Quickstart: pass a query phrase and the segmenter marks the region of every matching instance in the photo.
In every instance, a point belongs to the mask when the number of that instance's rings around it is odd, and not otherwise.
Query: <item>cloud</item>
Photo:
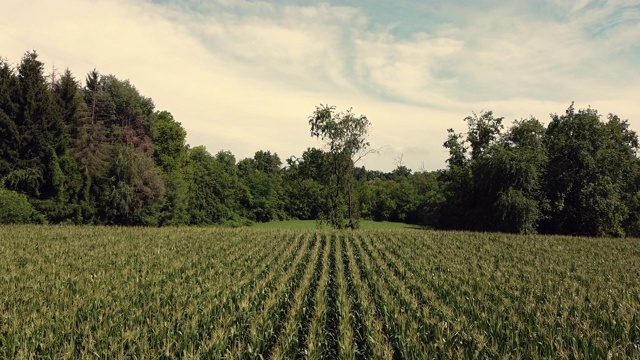
[[[603,113],[614,112],[631,120],[632,127],[640,126],[640,107],[636,99],[640,73],[636,70],[640,55],[637,39],[640,29],[640,8],[635,1],[573,1],[517,2],[506,5],[484,0],[465,5],[461,2],[400,2],[394,9],[371,3],[293,5],[289,2],[218,1],[68,0],[62,4],[44,0],[21,1],[5,0],[2,11],[10,15],[0,19],[0,49],[11,62],[18,62],[24,52],[35,48],[49,69],[69,67],[80,80],[92,68],[130,80],[145,96],[152,97],[158,108],[171,111],[187,130],[191,145],[204,144],[212,152],[228,148],[240,159],[262,149],[278,152],[281,158],[301,154],[308,146],[321,146],[309,136],[307,118],[319,102],[366,114],[373,124],[370,140],[373,146],[382,149],[381,154],[364,159],[367,167],[390,171],[395,165],[393,160],[403,153],[403,163],[410,168],[444,168],[446,153],[442,147],[449,126],[463,131],[463,118],[473,111],[491,110],[509,120],[533,115],[546,122],[549,112],[563,112],[573,99],[578,107],[594,106]]]
[[[391,98],[422,103],[439,104],[446,103],[447,99],[439,95],[442,89],[453,85],[455,80],[444,79],[438,78],[434,71],[436,65],[459,52],[463,49],[463,41],[444,37],[434,37],[425,33],[418,33],[408,40],[400,40],[388,34],[372,34],[363,39],[356,39],[355,44],[358,55],[356,67],[358,75],[363,82],[368,82],[370,89]]]

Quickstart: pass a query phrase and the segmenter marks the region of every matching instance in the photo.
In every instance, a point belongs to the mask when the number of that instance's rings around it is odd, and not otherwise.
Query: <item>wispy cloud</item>
[[[562,112],[573,99],[581,108],[591,105],[603,112],[616,112],[640,128],[640,106],[637,102],[637,86],[640,81],[640,6],[637,1],[567,1],[513,2],[507,5],[489,0],[466,4],[448,1],[399,1],[392,7],[381,3],[348,1],[301,5],[292,2],[218,1],[68,0],[63,4],[42,0],[22,1],[8,0],[2,5],[6,16],[0,17],[0,55],[17,62],[25,50],[36,49],[48,66],[70,67],[79,79],[92,69],[130,79],[145,95],[153,98],[158,108],[170,110],[187,129],[191,145],[204,144],[212,151],[228,148],[240,158],[252,155],[259,148],[278,152],[283,158],[301,153],[306,147],[318,145],[308,135],[307,117],[318,103],[328,103],[366,114],[374,124],[370,141],[377,147],[386,146],[381,155],[366,159],[366,166],[388,170],[394,167],[394,159],[404,153],[403,162],[411,168],[443,168],[446,155],[441,146],[448,127],[463,128],[462,119],[472,111],[490,110],[511,119],[534,115],[545,121],[549,112]]]

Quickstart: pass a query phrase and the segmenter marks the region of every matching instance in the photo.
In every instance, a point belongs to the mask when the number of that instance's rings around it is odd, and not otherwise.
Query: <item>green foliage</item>
[[[334,227],[340,229],[348,227],[353,229],[358,227],[359,214],[357,196],[354,190],[355,183],[354,170],[354,165],[366,152],[370,145],[366,140],[370,123],[364,115],[356,116],[349,110],[345,113],[335,113],[335,106],[321,105],[316,107],[313,115],[309,117],[309,124],[311,128],[311,136],[324,140],[327,146],[327,169],[331,172],[325,185],[327,190],[327,205],[322,214],[322,218]]]
[[[158,221],[158,212],[165,189],[164,184],[158,170],[155,166],[152,159],[130,146],[124,145],[118,145],[113,147],[109,158],[105,177],[98,180],[96,186],[100,189],[97,206],[99,218],[107,224],[138,225],[156,225]]]
[[[395,179],[385,180],[376,178],[362,183],[358,189],[361,203],[363,217],[379,221],[407,222],[417,224],[421,224],[425,222],[424,218],[420,213],[420,207],[427,201],[418,192],[419,190],[412,180],[412,176],[408,174],[400,177],[397,176],[392,174]]]
[[[0,57],[0,137],[2,140],[0,143],[0,177],[5,176],[11,171],[19,159],[19,148],[20,136],[15,121],[18,110],[17,96],[19,92],[18,83],[18,79],[13,70],[5,60]]]
[[[234,156],[229,152],[222,151],[213,156],[202,146],[198,146],[189,150],[190,165],[193,173],[193,182],[189,191],[188,208],[190,224],[197,225],[206,225],[220,223],[243,216],[239,213],[240,203],[246,203],[249,196],[239,180]]]
[[[618,239],[446,232],[391,228],[345,232],[320,229],[145,228],[8,225],[0,227],[0,297],[2,325],[0,333],[0,358],[111,358],[293,358],[370,359],[577,358],[638,358],[640,303],[640,257],[636,239]]]
[[[63,75],[53,85],[53,96],[66,129],[66,133],[69,138],[64,139],[65,148],[73,145],[71,142],[78,137],[78,132],[89,120],[89,110],[83,98],[79,85],[68,68]]]
[[[29,189],[33,189],[36,191],[36,195],[39,195],[39,188],[43,181],[43,176],[42,169],[38,168],[21,168],[10,171],[4,178],[4,185],[9,189],[21,190],[25,192]]]
[[[16,224],[39,223],[45,222],[45,218],[36,211],[29,202],[27,196],[14,191],[5,189],[0,186],[0,224]]]
[[[498,226],[498,230],[515,233],[530,234],[535,234],[537,231],[537,224],[542,214],[537,201],[526,196],[522,190],[516,190],[509,188],[506,192],[500,193],[495,205],[497,209],[497,214],[500,221]]]
[[[458,134],[451,128],[447,129],[448,135],[447,139],[442,145],[449,150],[449,158],[446,160],[450,167],[462,167],[466,164],[466,159],[465,155],[468,149],[465,145],[465,141],[462,134]]]
[[[191,178],[186,141],[186,132],[179,122],[175,120],[170,112],[156,112],[152,118],[152,129],[151,136],[154,150],[153,157],[156,164],[162,171],[162,175],[165,185],[165,196],[159,221],[160,225],[176,225],[187,224],[189,220],[188,207],[190,182]]]
[[[254,222],[248,219],[237,214],[233,214],[229,219],[224,220],[221,224],[221,226],[234,228],[251,226],[255,223]]]
[[[114,136],[122,143],[133,146],[137,150],[146,154],[151,154],[153,150],[151,143],[152,116],[154,111],[154,104],[152,100],[141,95],[135,87],[128,81],[121,81],[112,75],[101,77],[101,81],[102,91],[105,96],[104,100],[112,111],[112,122],[105,122],[105,125],[110,128]]]
[[[564,115],[553,115],[547,127],[535,118],[516,120],[505,130],[502,119],[489,110],[463,118],[467,129],[459,134],[449,128],[444,146],[449,152],[446,170],[414,173],[400,163],[391,173],[356,167],[359,159],[370,151],[367,138],[370,122],[364,115],[357,116],[350,110],[338,113],[333,106],[319,105],[308,119],[311,136],[324,141],[324,149],[308,148],[299,159],[291,155],[284,167],[278,154],[260,150],[253,157],[239,161],[227,150],[211,155],[202,147],[189,148],[184,127],[167,111],[156,111],[153,100],[141,94],[131,82],[93,70],[87,74],[82,87],[70,71],[46,74],[36,52],[27,52],[15,68],[0,57],[0,183],[6,188],[27,197],[30,204],[50,222],[133,225],[199,225],[222,224],[236,226],[255,221],[262,222],[286,219],[320,220],[336,228],[357,228],[361,218],[411,223],[436,228],[510,232],[531,234],[536,232],[599,236],[640,236],[640,161],[637,156],[639,138],[626,121],[611,113],[605,118],[592,108],[577,110],[571,105]]]
[[[184,166],[187,158],[186,137],[186,132],[180,123],[175,120],[172,114],[166,111],[154,113],[152,125],[152,137],[154,149],[153,157],[157,165],[161,167],[164,172],[168,173],[174,170],[178,170]]]
[[[317,219],[323,206],[324,198],[324,188],[320,183],[312,179],[292,180],[286,184],[287,187],[285,193],[287,194],[285,208],[288,215],[293,218],[306,220]]]
[[[543,127],[536,119],[532,118],[527,120],[516,121],[513,126],[502,138],[498,143],[488,149],[486,155],[474,161],[472,168],[474,175],[474,186],[476,214],[481,213],[479,224],[474,225],[475,229],[486,230],[495,230],[522,233],[535,233],[542,216],[543,209],[546,204],[542,191],[544,170],[547,160],[544,147],[540,141],[534,141],[536,134],[543,133]]]
[[[278,176],[280,172],[280,168],[282,164],[281,160],[277,154],[273,154],[269,151],[260,150],[254,154],[253,163],[256,170],[263,173],[275,176]]]
[[[628,125],[611,115],[608,123],[602,122],[599,114],[593,108],[575,111],[572,104],[563,116],[553,115],[546,134],[545,142],[549,156],[549,161],[546,179],[546,190],[550,203],[549,220],[545,225],[547,231],[572,234],[576,233],[597,236],[624,236],[624,224],[629,212],[629,198],[624,193],[635,193],[634,179],[638,173],[638,161],[635,155],[638,145],[637,135],[628,130]]]
[[[285,203],[285,208],[288,215],[292,218],[306,220],[314,220],[319,218],[322,210],[326,208],[326,197],[324,184],[327,182],[327,159],[326,155],[322,150],[314,148],[308,148],[300,158],[292,157],[286,160],[288,166],[284,172],[284,191],[286,196]]]
[[[12,170],[31,172],[31,168],[46,176],[46,167],[56,166],[51,162],[52,152],[59,156],[64,153],[67,139],[64,124],[56,109],[43,72],[44,64],[38,60],[36,52],[25,53],[18,68],[16,99],[15,128],[18,137],[15,141],[18,145],[17,158]],[[43,177],[31,177],[29,181],[12,182],[11,188],[38,199],[49,199],[55,196],[56,184],[52,183],[56,177],[41,176]]]
[[[237,164],[239,180],[247,192],[247,202],[243,206],[247,213],[247,217],[254,221],[263,222],[275,220],[281,220],[287,218],[285,210],[284,190],[282,172],[280,168],[281,164],[281,160],[277,154],[272,154],[268,151],[257,151],[252,159],[248,158],[241,161]]]
[[[416,207],[412,215],[408,218],[409,222],[426,226],[435,227],[438,223],[438,211],[446,200],[443,189],[443,184],[440,172],[424,172],[414,173],[410,178],[411,182],[415,188],[418,198]]]
[[[110,94],[105,91],[104,80],[101,76],[98,71],[94,69],[87,76],[85,80],[84,99],[89,111],[89,119],[88,123],[93,125],[97,123],[110,128],[115,124],[121,123],[116,118],[116,114],[115,105]]]
[[[637,196],[640,164],[636,156],[638,142],[636,134],[629,130],[628,123],[611,114],[604,123],[597,111],[590,109],[575,111],[572,104],[563,116],[552,115],[552,120],[546,129],[538,120],[532,118],[516,121],[506,133],[501,134],[502,118],[495,118],[491,112],[465,119],[469,129],[466,137],[449,130],[449,139],[443,144],[450,152],[449,167],[443,174],[445,201],[440,205],[438,226],[450,228],[531,233],[535,232],[577,234],[597,236],[624,236],[627,232],[637,233],[638,220],[633,209],[638,209]],[[467,143],[472,149],[471,158],[465,157]]]
[[[467,140],[471,148],[471,158],[476,159],[484,155],[493,143],[497,140],[500,133],[503,128],[502,122],[503,118],[498,118],[494,117],[492,111],[482,112],[479,118],[474,112],[473,116],[469,116],[465,118],[468,127]]]

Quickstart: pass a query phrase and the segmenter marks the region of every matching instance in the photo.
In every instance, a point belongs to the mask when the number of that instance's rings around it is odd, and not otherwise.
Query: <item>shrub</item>
[[[35,223],[45,222],[43,216],[37,212],[29,202],[27,196],[11,190],[0,188],[0,224]]]
[[[240,227],[250,226],[254,224],[254,222],[244,217],[242,217],[236,214],[235,214],[229,219],[225,220],[222,224],[222,226],[235,228]]]

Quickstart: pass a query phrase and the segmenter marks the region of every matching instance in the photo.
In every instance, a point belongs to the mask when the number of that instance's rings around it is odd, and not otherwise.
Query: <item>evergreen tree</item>
[[[53,221],[60,221],[68,215],[68,210],[64,205],[66,176],[60,166],[60,158],[65,155],[68,138],[68,133],[43,71],[44,67],[43,63],[39,61],[36,52],[30,52],[25,54],[18,68],[18,109],[15,122],[19,135],[19,160],[13,172],[9,174],[7,178],[12,188],[28,195],[39,210]]]
[[[0,58],[0,137],[3,141],[0,141],[0,186],[3,181],[4,177],[8,175],[19,161],[19,153],[20,135],[17,127],[15,121],[18,111],[18,103],[17,96],[19,92],[18,78],[12,69],[6,61]]]

